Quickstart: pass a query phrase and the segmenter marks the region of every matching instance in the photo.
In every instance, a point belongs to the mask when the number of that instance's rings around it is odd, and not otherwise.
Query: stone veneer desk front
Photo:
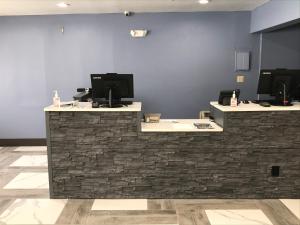
[[[300,198],[300,106],[264,108],[255,104],[241,105],[237,108],[223,107],[212,101],[211,106],[212,114],[215,118],[216,123],[210,122],[214,129],[202,131],[193,128],[192,124],[201,120],[163,120],[158,124],[149,124],[141,123],[141,103],[135,103],[131,106],[117,109],[92,109],[89,104],[82,104],[78,107],[56,108],[52,106],[45,108],[46,115],[49,171],[50,193],[51,198]],[[271,166],[280,166],[280,177],[271,177]]]

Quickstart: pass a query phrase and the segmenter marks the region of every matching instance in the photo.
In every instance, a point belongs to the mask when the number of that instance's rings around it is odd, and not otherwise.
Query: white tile
[[[0,224],[4,223],[5,224],[55,224],[65,205],[68,200],[58,199],[17,199],[0,215]]]
[[[273,225],[270,221],[262,211],[260,210],[244,209],[246,210],[205,210],[206,213],[208,218],[211,225]]]
[[[296,216],[300,219],[300,199],[281,199],[281,202]]]
[[[10,167],[47,167],[48,163],[47,162],[47,156],[45,155],[25,155],[23,156],[22,156],[10,165]]]
[[[4,189],[47,189],[49,188],[48,181],[48,173],[44,173],[40,172],[42,173],[20,173],[5,186]]]
[[[145,199],[95,199],[92,208],[92,210],[147,210],[147,200]]]
[[[47,151],[47,146],[21,146],[23,147],[18,147],[13,151],[24,152],[39,152],[39,151],[43,152]]]

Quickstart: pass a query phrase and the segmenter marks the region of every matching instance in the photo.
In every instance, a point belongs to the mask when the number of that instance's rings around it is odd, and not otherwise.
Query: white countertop
[[[210,105],[224,112],[240,112],[262,111],[300,111],[300,103],[294,103],[294,105],[292,106],[275,106],[265,107],[261,106],[258,104],[251,103],[247,104],[241,103],[236,107],[227,106],[219,105],[218,102],[210,102]]]
[[[141,102],[133,102],[133,104],[132,105],[124,106],[120,108],[92,108],[92,106],[90,102],[79,102],[79,105],[74,107],[72,106],[56,107],[52,105],[44,108],[45,113],[46,112],[49,111],[59,111],[66,112],[64,111],[71,112],[83,111],[100,112],[124,112],[137,112],[141,111]]]
[[[207,119],[161,119],[159,123],[148,123],[142,122],[141,125],[141,131],[144,132],[222,132],[223,128],[219,126],[215,123]],[[214,128],[212,129],[200,129],[196,128],[193,124],[196,123],[209,123]]]

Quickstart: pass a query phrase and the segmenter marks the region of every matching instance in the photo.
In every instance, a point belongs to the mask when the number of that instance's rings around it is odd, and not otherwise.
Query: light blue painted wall
[[[270,1],[252,11],[251,16],[251,32],[257,32],[265,30],[274,27],[300,19],[300,0],[270,0]]]
[[[279,68],[296,69],[300,69],[300,24],[286,28],[278,30],[271,32],[263,33],[262,61],[261,66],[262,64],[262,69],[274,69]]]
[[[225,13],[171,13],[137,14],[132,17],[126,17],[120,14],[88,15],[36,16],[12,17],[0,17],[0,73],[1,77],[0,100],[0,138],[40,138],[45,137],[44,118],[43,107],[51,103],[52,90],[58,89],[63,100],[70,100],[77,87],[85,87],[90,86],[89,74],[96,73],[116,72],[121,73],[134,73],[135,83],[135,100],[142,101],[144,110],[150,112],[161,112],[164,118],[197,118],[200,110],[208,109],[209,101],[217,99],[219,90],[235,88],[234,55],[235,50],[241,50],[252,51],[252,64],[251,71],[245,73],[247,82],[241,87],[244,98],[254,98],[257,84],[258,68],[258,52],[259,44],[258,35],[249,34],[250,26],[250,12],[227,12]],[[129,35],[129,29],[142,28],[151,30],[150,35],[144,39],[132,39]],[[60,34],[60,26],[65,26],[65,34]]]

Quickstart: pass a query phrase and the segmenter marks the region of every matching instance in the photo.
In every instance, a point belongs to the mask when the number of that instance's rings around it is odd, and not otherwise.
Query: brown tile
[[[147,200],[148,211],[149,210],[160,210],[161,208],[161,200]]]
[[[86,221],[90,213],[90,209],[91,209],[93,203],[93,199],[69,199],[63,211],[57,221],[56,224],[86,224]]]
[[[210,225],[209,221],[206,215],[204,210],[200,208],[194,208],[196,209],[186,210],[180,210],[182,209],[177,210],[178,221],[180,225]]]
[[[2,212],[6,210],[9,205],[15,200],[13,199],[0,199],[0,216]]]
[[[268,199],[270,200],[260,200],[258,203],[258,207],[261,209],[274,225],[300,225],[300,220],[291,212],[284,205],[280,200],[272,199]]]
[[[177,224],[177,216],[175,211],[171,210],[165,210],[167,211],[159,210],[136,211],[130,210],[132,211],[92,211],[88,217],[87,224],[92,225],[114,225],[147,224]]]
[[[161,206],[162,210],[175,210],[175,204],[173,200],[161,200]]]

